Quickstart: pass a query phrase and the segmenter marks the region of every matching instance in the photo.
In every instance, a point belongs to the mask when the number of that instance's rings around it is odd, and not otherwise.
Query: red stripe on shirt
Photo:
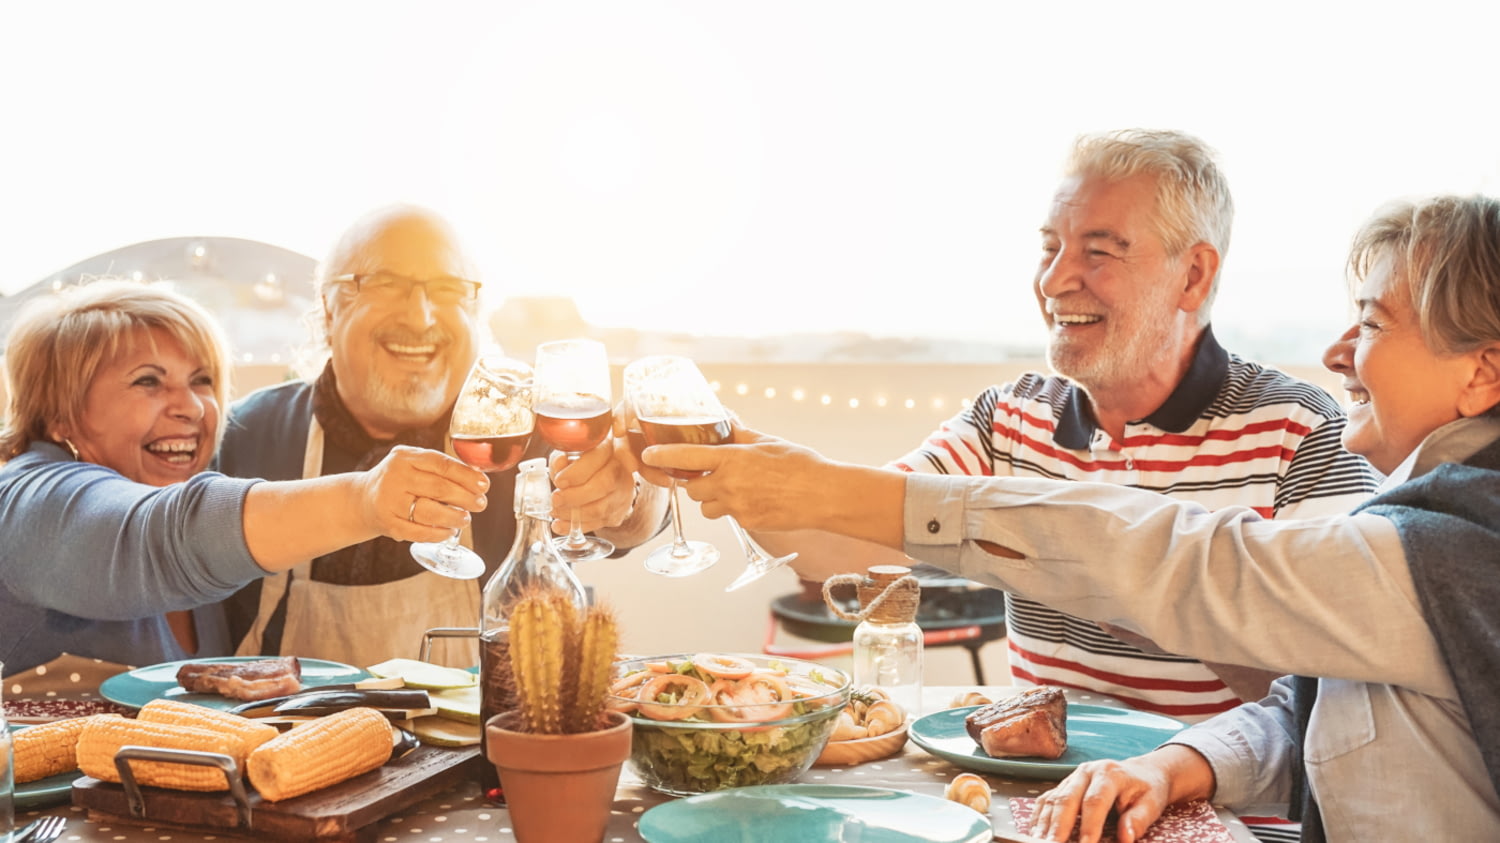
[[[1143,691],[1177,691],[1187,693],[1208,693],[1227,690],[1227,686],[1219,679],[1203,680],[1174,680],[1142,677],[1137,675],[1115,673],[1086,666],[1072,660],[1038,654],[1025,649],[1012,639],[1008,641],[1011,650],[1026,661],[1048,667],[1060,668],[1104,681],[1127,686]]]
[[[1084,686],[1051,679],[1039,679],[1013,664],[1011,664],[1011,676],[1039,685],[1066,687],[1087,692],[1109,696],[1135,709],[1175,717],[1204,717],[1230,711],[1241,703],[1237,700],[1225,701],[1217,703],[1189,704],[1166,704],[1127,695],[1114,690],[1102,691],[1097,688]]]
[[[1182,460],[1136,460],[1132,463],[1124,458],[1109,460],[1098,459],[1085,462],[1072,452],[1055,446],[1051,442],[1025,435],[1019,430],[996,423],[991,431],[994,435],[1010,440],[1037,454],[1087,472],[1124,470],[1128,468],[1138,471],[1179,472],[1190,467],[1215,467],[1251,461],[1267,457],[1274,457],[1284,462],[1290,462],[1295,452],[1279,443],[1222,454],[1195,453],[1190,458]],[[1203,442],[1203,437],[1184,438],[1181,444],[1186,447],[1195,442]],[[942,444],[940,440],[929,440],[929,444]],[[1149,437],[1138,437],[1142,442]]]

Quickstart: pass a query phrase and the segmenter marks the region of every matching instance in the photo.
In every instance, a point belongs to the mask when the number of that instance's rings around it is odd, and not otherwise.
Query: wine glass
[[[610,373],[604,344],[592,340],[574,339],[540,344],[536,352],[536,431],[549,445],[565,454],[570,463],[576,460],[581,454],[599,445],[610,435],[612,428]],[[585,535],[579,525],[578,510],[570,512],[572,527],[567,536],[555,539],[555,547],[565,559],[576,562],[606,557],[615,551],[613,544],[603,538]]]
[[[725,588],[726,592],[733,591],[759,579],[771,571],[781,567],[797,558],[798,553],[794,552],[778,557],[771,556],[754,543],[748,534],[731,516],[726,516],[747,558],[746,568]]]
[[[477,358],[464,383],[452,412],[449,433],[456,456],[471,466],[488,473],[504,471],[516,466],[524,455],[534,426],[533,401],[533,371],[527,364],[495,354],[485,354]],[[456,529],[446,541],[413,543],[410,552],[418,562],[435,573],[458,579],[472,579],[482,574],[485,568],[483,558],[459,544],[460,531]]]
[[[646,445],[673,442],[712,444],[727,440],[730,433],[729,420],[712,389],[691,360],[676,356],[651,356],[632,362],[623,373],[625,397],[622,407],[627,440],[638,461]],[[650,572],[673,577],[694,574],[715,564],[721,558],[718,549],[708,542],[687,540],[683,532],[679,507],[678,480],[701,476],[701,472],[685,472],[669,469],[664,471],[671,479],[669,497],[674,539],[671,544],[658,548],[647,556],[644,565]]]

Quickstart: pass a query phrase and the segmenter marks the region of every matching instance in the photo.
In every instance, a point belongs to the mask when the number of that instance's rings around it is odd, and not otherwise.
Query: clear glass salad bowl
[[[617,662],[608,706],[631,715],[634,724],[631,754],[632,768],[649,787],[667,794],[684,796],[744,786],[782,784],[795,780],[809,768],[822,751],[851,692],[851,680],[845,672],[809,661],[764,655],[690,653],[634,658]]]

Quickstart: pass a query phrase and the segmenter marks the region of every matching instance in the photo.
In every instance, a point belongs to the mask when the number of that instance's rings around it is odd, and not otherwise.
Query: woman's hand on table
[[[1078,822],[1080,843],[1099,843],[1104,825],[1112,809],[1118,811],[1117,838],[1121,843],[1136,843],[1169,805],[1212,796],[1214,788],[1213,768],[1195,751],[1182,745],[1168,745],[1150,753],[1121,761],[1110,760],[1087,762],[1080,765],[1054,788],[1038,798],[1030,834],[1047,840],[1067,841]]]

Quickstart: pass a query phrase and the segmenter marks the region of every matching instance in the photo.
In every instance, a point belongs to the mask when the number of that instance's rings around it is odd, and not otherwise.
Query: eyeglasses
[[[383,302],[394,302],[407,300],[415,286],[422,286],[430,303],[442,305],[466,304],[476,301],[481,286],[479,282],[459,278],[447,277],[432,279],[415,279],[386,271],[378,271],[373,273],[339,275],[330,279],[330,283],[353,283],[359,293]]]

